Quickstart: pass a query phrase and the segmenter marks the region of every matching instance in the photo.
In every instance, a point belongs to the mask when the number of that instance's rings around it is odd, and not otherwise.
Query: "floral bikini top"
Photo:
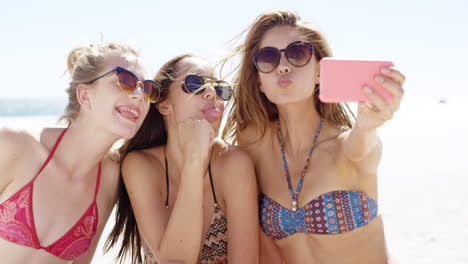
[[[260,224],[265,234],[275,240],[283,239],[298,232],[320,234],[334,234],[348,232],[364,226],[376,216],[378,212],[378,206],[376,201],[363,192],[342,190],[334,191],[323,194],[306,203],[302,208],[297,209],[297,200],[301,189],[304,176],[307,170],[310,159],[315,147],[323,122],[323,118],[318,125],[313,144],[308,155],[304,169],[295,192],[293,191],[283,145],[281,131],[278,124],[278,139],[280,144],[286,178],[292,199],[292,206],[291,210],[286,208],[265,194],[261,194],[260,199]]]
[[[78,258],[85,254],[89,248],[96,232],[98,220],[98,210],[96,200],[99,188],[101,172],[101,164],[100,162],[96,181],[96,187],[93,201],[81,217],[70,230],[52,244],[46,247],[42,246],[37,235],[34,219],[33,208],[33,195],[34,181],[47,165],[52,158],[67,129],[61,133],[48,157],[35,177],[28,183],[4,202],[0,204],[0,238],[21,245],[37,249],[42,249],[59,258],[70,261]]]

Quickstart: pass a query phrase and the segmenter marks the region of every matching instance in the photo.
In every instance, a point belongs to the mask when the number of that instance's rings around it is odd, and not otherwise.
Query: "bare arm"
[[[384,100],[381,96],[374,92],[371,87],[366,87],[365,91],[367,96],[371,100],[371,104],[361,102],[358,106],[358,114],[355,126],[349,131],[343,133],[342,138],[344,155],[351,161],[358,165],[362,170],[370,172],[375,172],[380,161],[381,151],[381,143],[377,136],[377,128],[393,118],[393,114],[399,109],[403,94],[403,85],[405,78],[400,72],[394,69],[383,69],[381,73],[376,79],[386,90],[392,94],[393,98],[389,101]]]
[[[165,185],[164,178],[164,169],[161,163],[144,156],[140,153],[130,153],[124,161],[123,168],[123,177],[141,235],[160,263],[167,263],[171,260],[180,260],[186,263],[195,263],[199,254],[200,240],[202,236],[202,198],[203,176],[206,170],[198,163],[185,162],[181,172],[181,182],[176,200],[171,215],[165,207],[164,201],[156,190],[156,186]],[[160,174],[156,178],[154,174]],[[156,167],[154,163],[159,163]]]
[[[354,163],[361,170],[370,173],[376,173],[377,169],[380,162],[382,150],[382,145],[380,140],[377,135],[377,131],[375,129],[369,132],[361,131],[355,127],[352,129],[343,133],[342,136],[343,139],[342,144],[343,152],[346,158]]]
[[[226,206],[226,213],[228,228],[228,263],[258,263],[258,229],[259,225],[258,220],[257,186],[253,164],[247,154],[239,149],[232,149],[227,155],[222,164],[223,168],[224,189]]]

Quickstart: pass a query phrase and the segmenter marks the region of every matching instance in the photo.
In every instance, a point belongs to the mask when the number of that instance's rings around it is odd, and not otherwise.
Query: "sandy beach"
[[[468,99],[454,99],[440,104],[437,99],[417,100],[405,99],[400,110],[391,121],[378,131],[383,142],[384,151],[379,171],[379,208],[384,220],[387,243],[390,254],[398,263],[468,263],[468,254],[464,245],[468,240],[468,229],[464,224],[468,222],[468,193],[467,189],[468,181],[468,136],[466,132],[468,128]],[[37,136],[42,126],[55,126],[56,116],[42,116],[38,117],[0,117],[0,127],[9,127],[19,129],[26,129]],[[106,227],[92,263],[99,264],[115,263],[116,249],[104,255],[102,250],[104,242],[108,235],[114,222],[113,214]]]

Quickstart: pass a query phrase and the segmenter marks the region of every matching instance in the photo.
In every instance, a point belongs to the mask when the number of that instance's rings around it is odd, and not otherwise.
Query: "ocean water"
[[[0,117],[11,116],[43,116],[58,115],[62,114],[66,106],[66,101],[59,99],[49,99],[41,98],[37,99],[31,98],[4,99],[0,98]]]

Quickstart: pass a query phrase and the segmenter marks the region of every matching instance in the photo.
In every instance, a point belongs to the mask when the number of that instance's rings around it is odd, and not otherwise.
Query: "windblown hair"
[[[304,21],[295,13],[291,11],[279,10],[281,11],[272,11],[261,14],[247,30],[247,35],[244,44],[238,46],[230,56],[223,60],[223,66],[230,60],[236,56],[241,56],[241,61],[234,78],[236,85],[233,99],[230,103],[230,109],[226,125],[223,131],[223,138],[227,141],[235,144],[241,131],[248,127],[254,127],[258,133],[259,136],[256,141],[260,140],[264,137],[269,122],[278,119],[278,111],[276,105],[270,101],[264,94],[260,92],[259,85],[258,72],[255,67],[252,59],[255,53],[259,50],[260,42],[267,31],[277,26],[290,26],[298,30],[302,35],[306,41],[314,44],[314,54],[319,62],[323,57],[331,57],[332,53],[328,43],[324,35],[312,25]],[[318,99],[319,91],[319,84],[314,88],[313,99],[313,103],[320,116],[326,120],[337,126],[349,129],[352,125],[350,116],[354,117],[347,104],[335,103],[323,103]]]

